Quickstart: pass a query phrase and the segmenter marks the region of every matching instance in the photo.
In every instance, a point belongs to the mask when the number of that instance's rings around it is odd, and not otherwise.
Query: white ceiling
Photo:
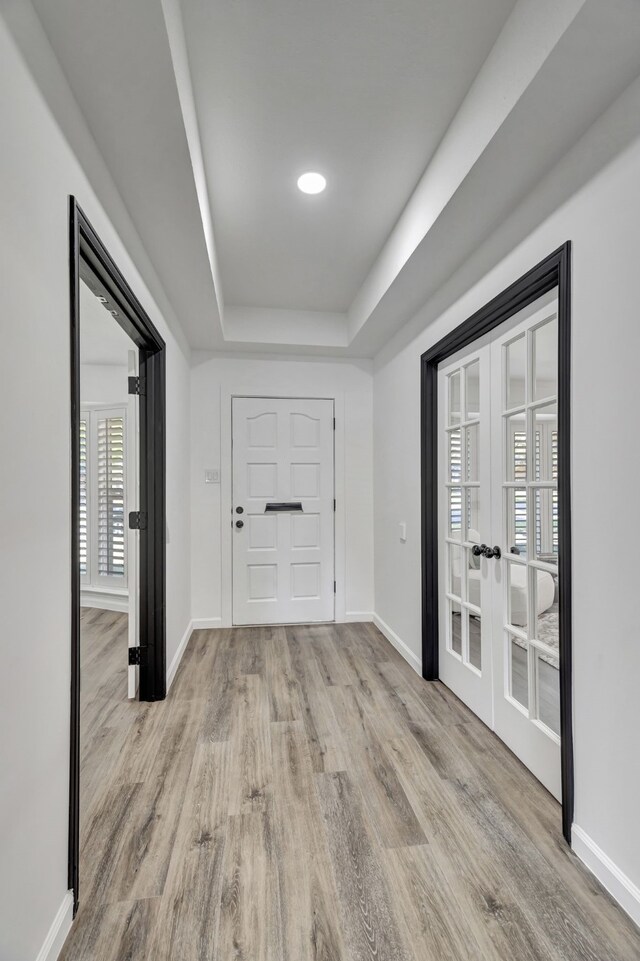
[[[210,185],[214,227],[226,305],[346,312],[485,59],[514,4],[514,0],[431,0],[322,0],[216,0],[182,0],[184,24],[204,158]],[[297,175],[309,169],[321,171],[329,180],[326,192],[318,196],[305,196],[296,189]]]
[[[419,310],[454,277],[469,285],[472,270],[489,269],[501,250],[490,246],[477,264],[474,255],[564,157],[640,71],[640,3],[633,0],[342,0],[66,0],[32,0],[79,111],[74,124],[58,90],[25,39],[25,27],[13,31],[51,109],[84,165],[100,200],[132,253],[149,289],[170,323],[182,330],[192,348],[374,356]],[[574,161],[575,176],[548,193],[557,206],[607,159],[604,154]],[[316,168],[328,177],[326,193],[313,197],[301,195],[294,184],[301,171]],[[640,119],[629,117],[615,129],[612,143],[640,135]],[[523,214],[522,227],[531,230],[551,209],[541,204]],[[91,163],[91,137],[107,169]],[[32,7],[24,0],[8,16]]]

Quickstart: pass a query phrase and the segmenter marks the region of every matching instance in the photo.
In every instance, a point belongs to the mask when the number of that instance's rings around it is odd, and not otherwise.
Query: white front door
[[[232,461],[233,621],[234,625],[294,623],[329,621],[334,619],[334,407],[332,399],[285,399],[236,397],[232,401]]]
[[[557,390],[557,298],[553,291],[439,369],[440,671],[441,679],[493,729],[555,797],[561,799],[559,700],[558,561]]]

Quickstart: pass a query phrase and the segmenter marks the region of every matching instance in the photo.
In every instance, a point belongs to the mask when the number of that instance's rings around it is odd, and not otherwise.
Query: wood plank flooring
[[[123,677],[111,687],[103,669],[108,655],[119,672],[117,617],[107,614],[101,651],[83,675],[83,721],[92,735],[83,739],[82,784],[89,797],[83,808],[80,909],[62,954],[63,961],[351,961],[638,961],[640,933],[565,845],[560,833],[560,808],[505,747],[442,685],[423,682],[371,624],[199,631],[193,634],[167,701],[154,704],[126,703]]]

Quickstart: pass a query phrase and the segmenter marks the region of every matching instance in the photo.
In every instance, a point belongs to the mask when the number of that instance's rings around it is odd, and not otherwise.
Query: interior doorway
[[[423,564],[423,676],[442,680],[493,729],[562,803],[564,835],[569,842],[573,810],[573,774],[571,708],[571,537],[570,514],[570,245],[566,244],[427,352],[422,359]]]
[[[138,601],[139,531],[128,526],[128,515],[139,510],[139,466],[138,393],[129,393],[129,376],[137,377],[137,349],[91,286],[92,278],[80,276],[80,473],[79,557],[81,590],[81,658],[89,657],[90,653],[83,643],[83,625],[88,625],[88,634],[95,636],[101,622],[120,623],[129,648],[139,647]],[[123,694],[132,698],[137,696],[139,678],[137,665],[127,666],[128,655],[126,649],[118,661],[117,672],[124,675]],[[107,612],[119,615],[112,618],[102,616]],[[89,696],[85,684],[84,699]]]
[[[136,451],[138,394],[129,394],[129,371],[136,362],[137,349],[113,316],[100,295],[92,289],[93,278],[81,268],[79,325],[80,339],[80,440],[79,553],[80,581],[80,791],[79,838],[81,871],[91,861],[90,825],[96,814],[104,782],[116,761],[127,726],[127,700],[137,697],[139,667],[129,665],[128,648],[139,648],[138,601],[138,531],[128,529],[128,512],[138,510],[139,498]]]
[[[166,693],[165,646],[165,344],[73,197],[70,202],[71,393],[71,581],[72,585],[70,791],[69,826],[69,887],[73,889],[75,910],[79,904],[81,826],[90,813],[92,790],[98,783],[113,744],[100,741],[100,717],[105,711],[115,717],[128,699],[159,700]],[[116,724],[106,732],[115,735]]]

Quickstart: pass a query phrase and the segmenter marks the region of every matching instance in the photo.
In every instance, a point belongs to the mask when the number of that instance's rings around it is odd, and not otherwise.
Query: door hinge
[[[138,376],[129,376],[128,381],[128,394],[144,396],[146,393],[144,380]]]
[[[335,432],[336,426],[336,419],[334,416],[333,421],[333,429]]]
[[[147,530],[147,513],[142,511],[137,511],[135,512],[130,512],[128,522],[129,529],[134,530]]]
[[[334,579],[333,585],[334,595],[336,592],[336,582]]]
[[[336,510],[336,500],[334,497],[333,503],[333,507],[334,513]]]
[[[143,652],[146,652],[146,646],[142,646],[128,647],[128,662],[129,666],[140,666],[143,662]]]

